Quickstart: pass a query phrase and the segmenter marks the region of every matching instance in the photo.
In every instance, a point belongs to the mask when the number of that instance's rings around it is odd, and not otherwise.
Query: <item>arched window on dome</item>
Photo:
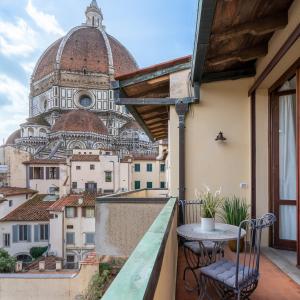
[[[28,137],[34,137],[34,129],[32,128],[28,128]]]
[[[43,128],[42,127],[39,131],[39,136],[43,138],[46,138],[47,136],[47,131]]]

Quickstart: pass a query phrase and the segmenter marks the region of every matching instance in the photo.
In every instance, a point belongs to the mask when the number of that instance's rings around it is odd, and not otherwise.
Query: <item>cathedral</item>
[[[73,149],[102,149],[115,151],[121,158],[127,155],[158,155],[158,144],[150,141],[148,137],[124,106],[119,106],[114,103],[114,97],[111,84],[117,76],[138,70],[138,66],[135,60],[128,50],[117,40],[107,33],[104,25],[102,12],[95,0],[85,9],[86,21],[81,25],[73,28],[63,37],[56,41],[47,48],[39,59],[35,67],[31,78],[29,102],[29,117],[26,122],[20,125],[20,129],[11,134],[5,144],[30,152],[34,158],[43,159],[55,159],[64,158],[72,153]]]

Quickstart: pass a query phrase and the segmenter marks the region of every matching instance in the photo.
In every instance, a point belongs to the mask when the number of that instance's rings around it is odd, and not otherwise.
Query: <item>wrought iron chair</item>
[[[222,257],[224,253],[223,250],[216,249],[216,245],[214,242],[206,241],[201,242],[197,241],[186,240],[182,238],[181,240],[187,265],[184,270],[183,278],[186,290],[193,290],[198,289],[198,293],[200,291],[199,287],[198,277],[195,271],[201,267],[208,265],[211,261],[211,257],[216,250],[218,253],[222,252]],[[181,221],[183,224],[200,223],[201,219],[201,200],[180,200],[179,203],[181,215]],[[192,288],[186,279],[187,271],[191,271],[197,285],[196,287]]]
[[[240,223],[237,245],[236,261],[234,262],[226,259],[222,259],[210,265],[200,269],[200,280],[201,288],[200,299],[211,299],[208,293],[209,284],[221,299],[248,299],[257,287],[259,274],[261,235],[263,229],[272,226],[276,220],[276,218],[274,214],[269,213],[258,219],[246,220]],[[240,250],[241,243],[244,243],[244,253],[242,254]],[[242,240],[245,230],[244,241]]]

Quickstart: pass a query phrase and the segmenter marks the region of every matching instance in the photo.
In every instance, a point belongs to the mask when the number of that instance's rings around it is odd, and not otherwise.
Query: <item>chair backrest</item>
[[[257,219],[246,220],[242,221],[239,226],[239,238],[237,242],[237,251],[236,274],[236,287],[240,287],[246,284],[247,286],[252,283],[255,284],[257,280],[259,272],[260,252],[261,242],[261,238],[262,230],[271,226],[275,223],[276,219],[275,215],[271,213],[268,213]],[[241,243],[244,243],[244,253],[242,254],[240,250],[243,248]],[[246,231],[246,235],[242,236],[244,231]]]
[[[182,224],[200,223],[201,219],[201,207],[202,201],[200,200],[180,200],[179,203],[180,211],[179,209],[181,216],[180,215]]]

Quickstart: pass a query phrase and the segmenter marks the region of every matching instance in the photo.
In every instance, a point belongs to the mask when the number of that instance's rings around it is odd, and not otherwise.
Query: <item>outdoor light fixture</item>
[[[216,138],[215,137],[215,141],[221,141],[222,142],[226,141],[226,139],[223,134],[224,133],[220,131]]]

